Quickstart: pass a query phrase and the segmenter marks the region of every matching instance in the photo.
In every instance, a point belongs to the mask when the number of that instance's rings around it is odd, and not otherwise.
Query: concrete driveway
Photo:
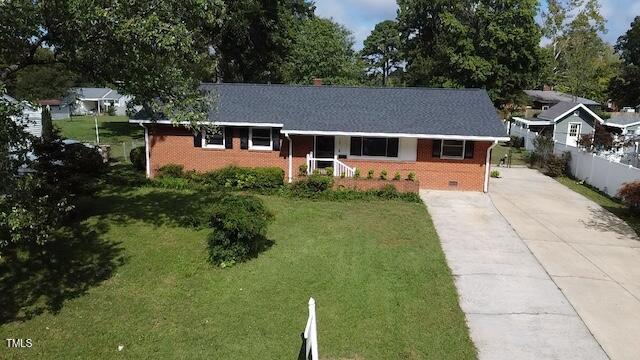
[[[550,178],[534,170],[522,168],[500,169],[503,179],[492,179],[489,195],[496,207],[525,243],[570,302],[596,339],[611,359],[640,359],[640,242],[634,232],[622,221],[601,207]]]
[[[478,350],[480,359],[500,360],[541,359],[606,359],[607,357],[571,305],[510,225],[500,214],[485,193],[425,191],[420,194],[427,205],[440,238],[449,265],[454,275],[462,309],[465,313],[471,336]]]

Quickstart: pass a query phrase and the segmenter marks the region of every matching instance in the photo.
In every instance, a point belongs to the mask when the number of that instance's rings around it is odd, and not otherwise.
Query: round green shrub
[[[211,221],[212,233],[208,239],[209,261],[216,266],[227,267],[255,256],[269,247],[271,243],[266,237],[267,226],[273,221],[273,216],[264,205],[260,199],[250,196],[228,195],[215,204],[212,210]]]
[[[133,148],[130,152],[129,157],[132,164],[135,169],[140,170],[145,170],[146,166],[146,156],[145,149],[144,145],[139,147]]]
[[[174,164],[169,164],[163,166],[159,168],[157,172],[156,177],[160,178],[167,177],[175,177],[173,178],[183,177],[184,173],[184,168],[182,165]]]

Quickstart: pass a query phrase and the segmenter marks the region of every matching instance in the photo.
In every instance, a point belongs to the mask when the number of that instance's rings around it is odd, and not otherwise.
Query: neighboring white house
[[[132,99],[129,96],[123,95],[112,89],[108,88],[79,87],[70,89],[70,94],[65,102],[71,104],[71,115],[77,115],[102,114],[107,112],[108,107],[114,107],[116,115],[126,115],[127,103]]]
[[[38,137],[42,137],[42,116],[41,118],[42,109],[38,107],[32,105],[27,102],[21,102],[6,94],[2,94],[2,98],[6,101],[20,106],[22,110],[22,116],[19,118],[14,118],[15,121],[18,121],[26,126],[26,131],[34,136]]]

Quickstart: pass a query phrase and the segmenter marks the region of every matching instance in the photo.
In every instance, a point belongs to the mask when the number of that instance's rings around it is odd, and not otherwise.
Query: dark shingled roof
[[[213,121],[238,122],[282,123],[284,130],[396,133],[506,137],[506,131],[485,90],[472,89],[383,88],[317,86],[231,84],[204,84],[203,88],[209,90],[215,89],[219,97],[218,110],[209,114]]]
[[[502,122],[485,90],[477,89],[384,88],[250,84],[202,84],[202,89],[216,93],[218,97],[217,109],[210,111],[209,120],[220,122],[276,123],[283,124],[283,130],[345,132],[388,133],[498,137],[508,136]],[[136,119],[144,119],[144,115],[137,115]]]
[[[558,117],[575,107],[579,105],[579,103],[571,102],[561,102],[544,111],[539,114],[538,117],[540,119],[554,121]]]
[[[534,101],[553,104],[561,102],[573,102],[580,103],[591,106],[594,105],[599,105],[599,103],[590,99],[575,96],[557,91],[549,90],[524,90],[525,93]]]

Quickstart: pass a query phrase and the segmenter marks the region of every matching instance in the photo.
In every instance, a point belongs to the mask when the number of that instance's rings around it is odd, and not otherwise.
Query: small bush
[[[382,170],[380,173],[380,180],[387,180],[388,176],[388,174],[386,170]]]
[[[407,179],[405,180],[412,181],[416,181],[416,174],[415,172],[411,172],[407,175]]]
[[[622,187],[619,190],[617,195],[621,198],[623,203],[633,210],[637,212],[640,208],[640,181],[635,181],[637,182],[624,183]]]
[[[401,174],[398,172],[397,171],[394,175],[393,180],[397,180],[395,181],[401,180]]]
[[[333,176],[334,174],[334,169],[331,167],[327,167],[325,170],[326,175],[329,176]]]
[[[290,190],[293,195],[300,197],[310,197],[312,198],[317,196],[317,194],[324,192],[330,189],[333,185],[333,178],[325,175],[314,174],[304,179],[302,179],[294,183],[290,186]]]
[[[368,179],[373,179],[374,175],[374,171],[375,170],[371,169],[368,171],[367,178]]]
[[[65,169],[70,172],[96,175],[104,172],[107,167],[97,148],[88,147],[82,144],[71,144],[64,146],[63,155],[62,157]]]
[[[130,152],[129,157],[132,164],[135,169],[140,170],[140,171],[145,170],[146,166],[146,157],[145,148],[146,147],[142,146],[141,147],[137,147],[132,149]]]
[[[106,110],[107,115],[111,116],[115,116],[116,114],[115,106],[109,105],[107,105]]]
[[[545,162],[544,169],[545,174],[551,177],[557,177],[566,174],[568,170],[568,160],[566,156],[560,156],[553,154],[549,154]]]
[[[299,166],[298,171],[298,176],[301,177],[306,176],[308,171],[308,166],[307,164],[303,164]]]
[[[273,220],[273,216],[259,199],[251,196],[227,196],[218,201],[211,212],[211,225],[213,232],[208,238],[209,256],[210,262],[216,266],[227,267],[246,260],[264,250],[271,244],[266,238],[267,227]]]
[[[510,138],[509,145],[514,148],[519,149],[523,147],[524,147],[524,141],[525,143],[524,137],[512,136],[510,136]]]
[[[159,168],[156,174],[157,179],[158,178],[163,178],[167,177],[178,178],[183,177],[184,173],[184,168],[182,165],[174,164],[169,164],[163,166]]]
[[[490,176],[493,178],[499,178],[500,176],[500,172],[497,170],[492,170]]]
[[[361,174],[359,169],[357,167],[354,171],[354,178],[358,179],[359,177],[360,179]]]

